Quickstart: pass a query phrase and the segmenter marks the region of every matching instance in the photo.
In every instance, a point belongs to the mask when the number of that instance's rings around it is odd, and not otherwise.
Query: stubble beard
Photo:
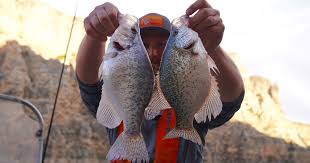
[[[159,69],[160,65],[155,63],[152,63],[152,67],[155,75],[158,74]]]

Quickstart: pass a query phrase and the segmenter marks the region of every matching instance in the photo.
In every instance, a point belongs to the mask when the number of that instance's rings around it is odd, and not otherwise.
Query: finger
[[[97,17],[99,22],[103,28],[104,30],[104,34],[105,32],[106,36],[111,36],[111,34],[115,32],[114,31],[115,28],[111,21],[110,21],[108,16],[105,10],[103,9],[100,10],[96,12],[96,17]]]
[[[222,23],[222,19],[218,16],[210,16],[205,19],[203,20],[202,21],[200,24],[193,28],[194,29],[198,31],[206,30],[206,29],[211,27],[214,26],[221,25]]]
[[[100,22],[99,18],[97,17],[96,12],[92,12],[88,17],[89,21],[90,21],[90,25],[98,32],[102,34],[105,34],[105,31],[103,26]]]
[[[216,25],[210,27],[211,31],[221,31],[223,33],[225,30],[225,26],[222,21]]]
[[[120,13],[118,9],[112,4],[107,2],[105,6],[104,7],[105,10],[108,15],[109,18],[115,29],[118,27],[119,23],[117,18]]]
[[[205,0],[198,0],[195,2],[191,5],[190,5],[186,11],[186,15],[190,15],[197,11],[198,9],[205,8],[212,8],[210,4]]]
[[[221,13],[217,10],[212,8],[205,8],[200,10],[194,15],[194,16],[189,19],[189,26],[193,28],[198,24],[202,22],[205,19],[210,16],[219,16],[220,14]]]
[[[87,35],[88,35],[99,40],[103,40],[103,41],[107,38],[105,37],[99,37],[103,35],[101,34],[95,30],[93,26],[91,24],[89,18],[85,18],[87,19],[84,19],[84,27]]]

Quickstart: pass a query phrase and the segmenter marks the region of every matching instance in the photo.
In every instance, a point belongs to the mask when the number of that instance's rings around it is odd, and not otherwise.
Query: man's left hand
[[[190,16],[198,10],[198,11],[195,15],[190,17],[189,22],[189,27],[191,28],[198,33],[205,47],[208,52],[212,52],[213,51],[218,47],[222,40],[225,27],[220,16],[220,12],[217,10],[212,8],[210,4],[205,0],[198,0],[191,5],[190,5],[186,11],[186,15]]]

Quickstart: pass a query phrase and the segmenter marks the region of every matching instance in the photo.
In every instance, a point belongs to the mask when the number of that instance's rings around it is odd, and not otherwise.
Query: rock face
[[[63,56],[68,39],[70,27],[72,22],[72,17],[66,16],[54,10],[39,2],[31,0],[12,1],[6,0],[0,0],[0,93],[14,95],[31,101],[40,111],[43,116],[45,124],[44,136],[46,136],[56,96],[62,65],[58,59]],[[278,87],[262,77],[247,75],[244,68],[237,64],[242,72],[246,88],[245,98],[241,108],[229,122],[218,128],[209,131],[203,156],[205,161],[214,163],[231,162],[296,162],[307,163],[310,159],[310,126],[287,120],[281,109],[278,98]],[[82,22],[77,19],[69,49],[69,61],[65,66],[58,98],[45,162],[58,162],[62,163],[73,162],[104,162],[109,147],[105,129],[88,113],[86,108],[81,101],[75,77],[74,55],[84,34]],[[236,55],[232,55],[237,62]],[[17,40],[8,42],[6,40]]]
[[[242,107],[230,122],[216,129],[210,130],[207,136],[207,143],[205,147],[204,159],[208,162],[301,162],[308,162],[310,159],[310,126],[291,122],[285,119],[278,102],[277,92],[278,88],[263,78],[259,77],[250,77],[244,79],[246,87],[246,95]],[[98,162],[105,160],[105,156],[109,147],[105,129],[97,123],[93,117],[89,114],[80,99],[78,88],[75,78],[75,71],[71,65],[65,67],[54,119],[47,154],[47,162],[66,162],[79,160],[79,162]],[[10,42],[0,49],[0,92],[3,93],[18,96],[31,101],[42,112],[45,122],[45,136],[50,119],[55,97],[62,64],[56,60],[46,60],[32,51],[29,47],[21,46],[16,42]]]
[[[47,151],[47,162],[65,162],[77,160],[84,162],[94,162],[91,160],[104,160],[109,144],[106,135],[105,129],[99,125],[93,117],[89,114],[84,106],[81,102],[77,84],[75,80],[75,73],[72,66],[65,66],[64,73],[56,107],[56,110]],[[62,64],[56,60],[46,60],[32,51],[29,47],[21,46],[16,42],[8,42],[8,44],[0,49],[0,93],[8,94],[21,97],[33,103],[39,110],[43,116],[45,124],[44,133],[44,137],[46,137],[56,95],[57,86],[59,81]]]
[[[308,125],[300,124],[288,121],[281,110],[278,98],[278,87],[272,84],[264,78],[255,76],[255,77],[244,78],[246,89],[246,95],[240,111],[237,112],[232,120],[223,126],[213,130],[210,130],[207,136],[207,143],[205,153],[206,162],[288,162],[309,162],[310,158],[310,126]]]

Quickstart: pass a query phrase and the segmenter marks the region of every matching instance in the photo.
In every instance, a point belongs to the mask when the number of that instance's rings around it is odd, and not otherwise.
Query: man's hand
[[[89,16],[84,19],[84,27],[87,35],[96,40],[102,41],[106,41],[107,40],[107,36],[111,36],[114,32],[118,26],[118,20],[117,18],[120,13],[116,6],[108,2],[96,7],[89,15]]]
[[[225,27],[220,16],[220,12],[217,10],[212,8],[210,4],[205,0],[198,0],[191,5],[189,7],[186,11],[186,15],[190,16],[191,15],[198,10],[198,11],[194,16],[190,17],[189,22],[189,27],[191,28],[198,33],[205,47],[208,52],[212,52],[216,50],[220,43],[221,43]]]

